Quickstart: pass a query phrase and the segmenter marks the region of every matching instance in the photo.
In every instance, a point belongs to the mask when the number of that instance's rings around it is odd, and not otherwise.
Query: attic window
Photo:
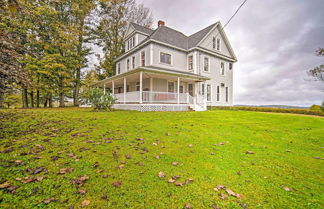
[[[213,49],[217,48],[216,47],[216,39],[217,38],[213,37]]]
[[[221,43],[220,38],[217,38],[217,45],[216,43],[217,48],[215,49],[220,50],[220,45]]]

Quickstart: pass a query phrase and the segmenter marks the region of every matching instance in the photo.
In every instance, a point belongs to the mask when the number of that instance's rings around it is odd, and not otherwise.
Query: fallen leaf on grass
[[[284,190],[289,192],[290,190],[291,192],[291,189],[287,187],[283,187]]]
[[[159,179],[160,178],[164,178],[165,176],[164,172],[160,171],[158,174]]]
[[[5,182],[0,184],[0,189],[2,189],[7,188],[11,186],[11,183],[8,181]]]
[[[220,193],[218,194],[220,198],[224,200],[227,199],[228,196],[225,194]]]
[[[84,200],[83,202],[82,200],[81,206],[84,207],[89,205],[90,203],[90,201],[88,200]]]
[[[95,168],[99,166],[99,162],[95,162],[93,165],[94,169]]]
[[[181,182],[175,182],[175,185],[178,186],[183,186],[183,183]]]
[[[174,166],[176,166],[180,163],[176,162],[172,162],[173,167]]]
[[[15,160],[15,164],[18,165],[24,165],[25,163],[21,160]]]
[[[77,193],[82,195],[86,194],[86,190],[84,189],[80,189],[80,191],[79,189]]]
[[[193,208],[191,204],[187,203],[186,205],[185,203],[184,209],[192,209]]]
[[[195,179],[190,178],[186,180],[185,183],[186,184],[192,183],[194,180]]]
[[[170,178],[169,180],[168,178],[168,183],[174,183],[176,181],[172,178]]]
[[[254,152],[250,151],[246,151],[246,154],[254,154]]]
[[[81,185],[82,187],[87,179],[88,181],[89,177],[87,176],[84,176],[80,177],[76,179],[74,179],[70,181],[72,184],[75,184],[80,187]]]
[[[126,156],[125,154],[126,159],[131,159],[131,157],[128,153]]]
[[[224,190],[226,191],[228,195],[236,197],[236,195],[232,190],[228,189]]]
[[[218,205],[213,204],[210,206],[214,209],[220,209],[220,207],[216,206]]]
[[[51,202],[55,201],[56,200],[52,197],[48,198],[44,200],[43,199],[43,203],[47,204],[46,205],[50,203]]]
[[[71,168],[61,168],[58,173],[59,174],[63,174],[70,173],[75,169]]]
[[[119,181],[117,181],[112,184],[112,185],[117,188],[119,188],[121,186],[121,182]]]
[[[25,184],[36,181],[37,179],[35,177],[31,176],[26,176],[28,177],[23,177],[25,178],[21,179],[21,182]]]

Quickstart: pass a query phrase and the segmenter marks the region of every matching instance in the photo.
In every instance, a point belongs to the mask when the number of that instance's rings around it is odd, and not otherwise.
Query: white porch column
[[[114,79],[112,82],[112,93],[114,96],[114,87],[115,89],[114,84]]]
[[[124,105],[126,102],[126,77],[124,77]]]
[[[140,101],[139,101],[141,105],[142,103],[142,78],[143,74],[142,76],[142,71],[140,71],[140,99],[139,97]]]
[[[177,77],[177,92],[178,100],[177,102],[179,105],[180,101],[180,91],[179,93],[180,89],[180,77]]]
[[[106,84],[104,82],[104,88],[103,86],[104,90],[104,96],[106,93]]]

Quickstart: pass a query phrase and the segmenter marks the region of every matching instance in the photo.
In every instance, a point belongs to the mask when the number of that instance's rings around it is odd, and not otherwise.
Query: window
[[[135,56],[133,56],[132,59],[132,69],[135,69]]]
[[[184,93],[184,86],[182,85],[180,85],[179,89],[179,93]]]
[[[216,101],[220,101],[220,86],[217,86],[216,91]]]
[[[217,38],[213,37],[213,49],[216,49],[216,39]]]
[[[226,87],[226,102],[228,102],[228,87]]]
[[[224,64],[225,63],[221,62],[221,75],[225,75],[225,69]]]
[[[129,71],[130,67],[130,61],[131,60],[127,59],[127,71]]]
[[[207,87],[206,91],[207,97],[207,101],[211,101],[211,85],[210,84],[206,84],[208,85],[205,87]]]
[[[133,39],[132,38],[128,41],[130,41],[130,49],[133,48]]]
[[[202,84],[201,87],[201,95],[204,95],[205,93],[205,84]]]
[[[120,67],[120,63],[118,63],[117,66],[117,74],[120,74],[121,68]]]
[[[220,46],[221,42],[220,44],[220,40],[221,39],[217,38],[217,50],[220,50]]]
[[[174,92],[174,82],[168,82],[168,92]]]
[[[136,82],[136,91],[140,91],[140,82]]]
[[[233,63],[229,63],[229,70],[232,70],[233,68]]]
[[[145,66],[145,51],[142,51],[141,54],[141,66]]]
[[[130,48],[130,41],[128,39],[127,44],[127,50],[131,49]]]
[[[193,70],[193,56],[192,55],[188,57],[188,70]]]
[[[126,87],[126,92],[129,92],[130,90],[130,86],[128,84]]]
[[[210,58],[206,57],[204,59],[204,71],[207,71],[205,72],[209,71],[209,59]]]
[[[167,53],[160,52],[160,62],[162,63],[171,64],[171,55],[169,54],[165,54]]]
[[[135,35],[132,39],[133,45],[134,48],[135,46]]]

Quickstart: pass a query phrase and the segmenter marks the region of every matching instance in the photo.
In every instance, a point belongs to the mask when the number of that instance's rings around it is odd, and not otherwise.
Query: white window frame
[[[229,63],[229,70],[233,70],[233,63]]]
[[[225,76],[226,71],[225,67],[225,64],[226,63],[222,62],[219,64],[221,65],[220,68],[220,72],[221,76]],[[223,66],[223,67],[222,68],[222,66]]]
[[[216,88],[216,101],[219,102],[220,102],[221,98],[221,89],[220,85],[217,85]]]
[[[141,56],[140,61],[141,59],[141,66],[145,66],[146,60],[146,55],[145,51],[141,51],[141,55],[139,56]],[[143,59],[143,54],[144,56],[144,60]],[[143,60],[144,62],[144,63],[143,65]]]
[[[212,85],[210,84],[206,84],[206,96],[207,102],[211,102],[212,100]],[[209,94],[208,91],[208,85],[209,87]],[[208,98],[208,94],[209,96],[209,101]]]
[[[120,74],[121,72],[121,64],[119,63],[117,63],[117,74]]]
[[[132,69],[135,69],[135,63],[136,59],[135,56],[132,56]]]
[[[175,88],[176,84],[175,86],[175,81],[173,81],[167,80],[167,92],[171,93],[175,93]],[[173,83],[173,92],[170,92],[169,89],[169,83]]]
[[[159,63],[161,64],[168,65],[172,65],[173,62],[172,55],[171,53],[167,53],[162,51],[159,51]],[[168,63],[161,62],[161,53],[170,55],[170,64]]]
[[[217,51],[221,51],[221,39],[220,38],[216,38],[216,49]],[[218,43],[219,43],[219,44],[218,45]]]
[[[206,56],[204,56],[203,63],[203,70],[204,72],[210,72],[210,57]],[[206,57],[208,60],[208,67],[207,71],[205,69],[205,61]]]
[[[193,55],[189,55],[187,59],[188,69],[188,71],[193,71],[194,66],[193,63]],[[189,62],[190,58],[191,56],[191,69],[190,66],[190,60]]]

